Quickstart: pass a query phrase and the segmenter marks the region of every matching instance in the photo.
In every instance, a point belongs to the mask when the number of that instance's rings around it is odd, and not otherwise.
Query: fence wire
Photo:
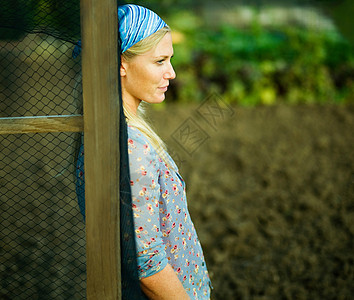
[[[0,134],[0,299],[85,299],[86,281],[85,234],[84,223],[77,204],[74,179],[74,159],[81,133],[34,133],[32,134]],[[0,24],[0,117],[11,117],[78,114],[82,112],[81,87],[81,66],[80,59],[73,60],[72,51],[80,30],[79,17],[79,1],[38,1],[8,0],[1,1]]]

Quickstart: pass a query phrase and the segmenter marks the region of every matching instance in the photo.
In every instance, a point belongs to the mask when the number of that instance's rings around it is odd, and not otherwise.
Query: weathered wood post
[[[87,285],[87,299],[104,300],[121,299],[120,273],[119,202],[119,104],[118,31],[117,0],[100,1],[94,0],[81,0],[81,21],[83,50],[82,55],[83,92],[84,106],[85,158],[85,187],[86,209]]]

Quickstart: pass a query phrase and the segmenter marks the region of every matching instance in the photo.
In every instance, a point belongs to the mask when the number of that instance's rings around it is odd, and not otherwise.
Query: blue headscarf
[[[167,25],[157,14],[150,10],[144,7],[138,5],[128,4],[127,5],[119,6],[118,10],[119,28],[121,44],[121,53],[125,52],[129,48],[140,41],[153,34]],[[72,54],[75,59],[80,53],[81,51],[81,41],[78,41]]]
[[[161,29],[167,25],[157,14],[150,10],[146,8],[141,6],[128,4],[119,7],[118,9],[119,29],[121,41],[121,52],[124,52],[132,46],[142,40],[156,32]]]

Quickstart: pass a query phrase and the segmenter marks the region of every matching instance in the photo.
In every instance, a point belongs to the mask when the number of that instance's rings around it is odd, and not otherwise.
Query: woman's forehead
[[[154,55],[157,56],[172,56],[173,54],[173,45],[172,40],[171,33],[168,32],[154,48]]]

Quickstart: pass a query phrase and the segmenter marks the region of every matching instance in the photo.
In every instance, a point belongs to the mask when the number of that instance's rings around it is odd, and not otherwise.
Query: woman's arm
[[[165,268],[161,271],[151,276],[144,278],[140,280],[142,290],[149,299],[154,300],[190,300],[189,296],[184,289],[182,284],[175,273],[171,266],[168,263]]]
[[[161,195],[159,180],[160,173],[158,156],[154,150],[150,145],[143,137],[139,135],[137,130],[132,128],[127,128],[131,138],[128,141],[128,148],[130,168],[131,186],[135,233],[137,252],[137,259],[139,276],[142,290],[147,295],[149,299],[168,300],[185,300],[190,299],[178,277],[169,263],[166,254],[162,231],[160,228],[160,206],[159,202]]]

